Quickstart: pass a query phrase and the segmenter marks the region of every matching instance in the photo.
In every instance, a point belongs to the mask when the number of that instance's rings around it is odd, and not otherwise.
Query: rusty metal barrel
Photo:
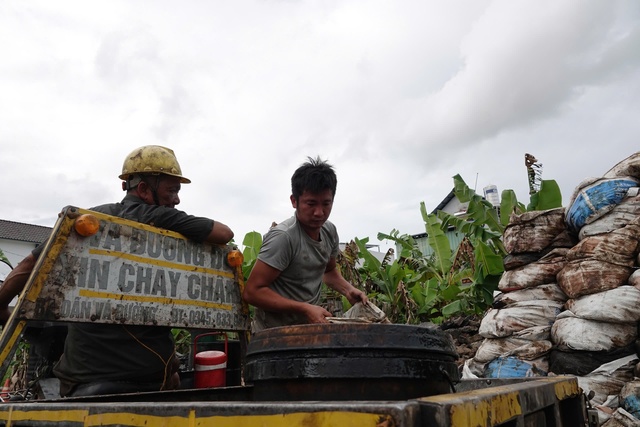
[[[452,392],[452,383],[459,382],[459,373],[456,363],[457,355],[451,336],[438,329],[409,325],[383,324],[337,323],[287,326],[264,330],[252,336],[247,350],[245,378],[246,382],[253,385],[254,399],[258,401],[279,400],[403,400]]]

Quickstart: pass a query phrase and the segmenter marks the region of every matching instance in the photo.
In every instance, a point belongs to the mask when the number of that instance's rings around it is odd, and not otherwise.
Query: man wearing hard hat
[[[178,369],[179,362],[175,354],[175,345],[169,327],[77,323],[69,325],[62,356],[54,368],[54,373],[60,380],[60,396],[83,396],[101,394],[176,389],[179,385]],[[233,233],[227,225],[209,218],[193,216],[177,209],[181,185],[192,182],[184,176],[174,153],[170,148],[154,145],[138,147],[126,157],[119,177],[126,195],[121,202],[97,206],[90,209],[99,212],[151,225],[173,231],[199,243],[226,244],[233,238]],[[8,305],[13,298],[21,292],[44,247],[42,244],[18,264],[6,278],[0,292],[0,321],[4,324],[10,316]]]

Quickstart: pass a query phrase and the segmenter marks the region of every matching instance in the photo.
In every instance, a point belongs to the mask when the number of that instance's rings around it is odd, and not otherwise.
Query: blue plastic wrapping
[[[581,189],[566,212],[565,221],[568,229],[576,233],[586,224],[602,216],[611,210],[625,198],[629,189],[630,188],[639,186],[639,182],[632,178],[613,178],[611,179],[603,179],[596,182]]]
[[[508,356],[506,357],[499,357],[488,363],[485,369],[484,376],[486,378],[519,378],[530,377],[547,376],[548,373],[538,368],[534,365],[513,356]]]

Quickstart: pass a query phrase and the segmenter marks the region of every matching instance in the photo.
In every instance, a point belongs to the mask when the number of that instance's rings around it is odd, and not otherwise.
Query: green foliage
[[[547,210],[562,207],[562,198],[560,188],[555,180],[542,180],[539,191],[531,195],[530,199],[530,203],[527,207],[527,211]]]
[[[419,204],[427,235],[427,242],[432,252],[428,255],[423,254],[414,239],[395,230],[388,234],[378,233],[378,240],[392,240],[400,250],[397,260],[384,267],[368,252],[363,244],[359,244],[360,255],[364,260],[361,271],[375,287],[369,297],[384,310],[392,321],[417,322],[429,321],[439,323],[450,316],[473,314],[481,314],[490,307],[500,276],[504,270],[503,259],[506,253],[501,239],[505,226],[500,215],[492,205],[468,187],[460,175],[455,175],[454,180],[454,193],[461,202],[467,204],[466,214],[459,217],[441,211],[429,214],[424,203]],[[447,233],[452,228],[465,236],[459,246],[453,249]],[[521,207],[511,191],[506,197],[512,207]],[[406,300],[398,299],[399,294],[407,296]]]
[[[177,328],[172,328],[171,332],[175,342],[176,352],[182,355],[189,355],[191,350],[191,335],[189,331],[185,329]]]
[[[503,190],[501,195],[500,214],[500,221],[503,226],[508,225],[510,218],[511,214],[520,214],[526,211],[526,206],[518,201],[515,192],[511,189]]]
[[[431,271],[436,274],[444,274],[451,269],[452,264],[451,255],[452,257],[452,252],[449,241],[440,225],[440,221],[436,215],[431,214],[427,214],[425,202],[421,202],[420,207],[421,214],[424,221],[427,234],[427,242],[434,252],[433,264],[434,265]]]
[[[562,196],[559,186],[555,180],[542,180],[539,191],[532,193],[530,197],[530,202],[527,206],[517,201],[514,190],[504,190],[501,195],[500,216],[500,223],[505,226],[509,223],[510,214],[514,214],[519,215],[528,211],[536,211],[552,209],[562,207]]]
[[[366,246],[368,238],[360,240],[356,238],[355,242],[359,251],[358,253],[363,260],[361,268],[358,270],[365,285],[366,292],[386,314],[390,321],[397,323],[411,323],[417,307],[407,287],[407,281],[412,282],[411,270],[396,261],[389,262],[391,257],[389,252],[381,261],[371,254]]]
[[[244,238],[242,243],[244,247],[242,253],[243,251],[243,262],[242,269],[245,282],[248,278],[250,273],[254,266],[258,256],[260,249],[262,245],[262,235],[255,231],[253,231],[246,234]]]
[[[459,252],[451,250],[450,244],[444,233],[439,233],[429,242],[434,251],[433,255],[427,256],[422,253],[414,239],[410,236],[400,234],[395,231],[388,235],[379,233],[378,238],[382,240],[391,240],[404,249],[399,256],[391,265],[396,267],[387,269],[397,274],[396,281],[404,287],[395,291],[394,295],[405,296],[405,300],[398,301],[397,297],[392,300],[394,310],[390,314],[386,308],[389,302],[388,291],[384,298],[375,293],[369,296],[374,303],[382,308],[392,322],[417,323],[428,321],[439,323],[456,306],[451,304],[467,291],[466,286],[460,284],[470,279],[471,273],[468,268],[453,268],[454,260]],[[428,216],[428,229],[436,225],[431,223],[438,218],[434,216]],[[463,302],[459,310],[466,310],[470,308],[469,304]],[[374,272],[368,271],[369,276],[375,276]],[[405,290],[409,292],[399,292]]]
[[[20,383],[24,384],[25,382],[27,366],[27,362],[30,351],[30,344],[24,339],[20,337],[15,352],[13,355],[1,380],[0,379],[2,386],[7,379],[17,376]]]
[[[467,211],[465,217],[465,221],[471,224],[462,230],[465,234],[474,233],[476,238],[483,240],[496,236],[495,234],[501,235],[504,230],[504,227],[499,220],[498,215],[492,204],[477,194],[471,189],[467,185],[458,173],[453,177],[454,181],[454,194],[461,203],[468,203]],[[487,229],[491,232],[488,236],[484,234]],[[449,217],[456,218],[452,215],[448,215]],[[457,225],[463,226],[462,223]]]

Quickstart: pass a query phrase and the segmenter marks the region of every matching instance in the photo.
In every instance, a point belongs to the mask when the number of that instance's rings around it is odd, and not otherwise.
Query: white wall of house
[[[14,240],[0,239],[0,248],[5,256],[13,266],[15,268],[19,262],[27,256],[37,245],[31,242],[23,242]],[[0,281],[4,281],[5,278],[11,270],[9,266],[2,262],[0,262]],[[9,305],[14,306],[17,301],[17,297],[16,296]]]
[[[6,257],[14,267],[32,251],[37,245],[31,242],[23,242],[14,240],[0,239],[0,248]],[[0,263],[0,280],[4,280],[6,276],[12,269],[4,263]]]
[[[453,197],[441,210],[449,214],[464,213],[467,209],[468,203],[462,203],[456,198],[458,197]]]

